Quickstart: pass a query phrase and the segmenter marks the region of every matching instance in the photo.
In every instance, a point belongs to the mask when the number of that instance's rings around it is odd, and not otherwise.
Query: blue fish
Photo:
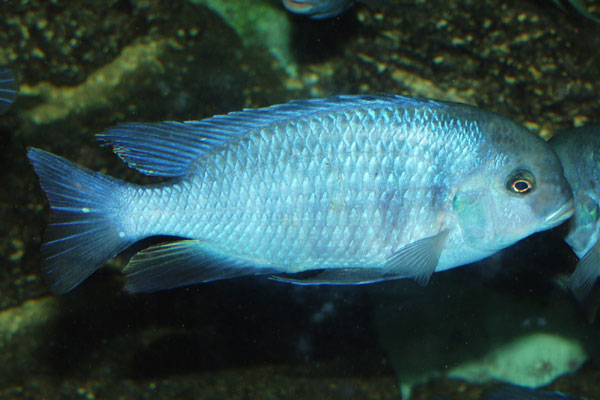
[[[486,391],[481,396],[481,400],[585,400],[584,398],[563,394],[556,392],[551,392],[537,391],[531,388],[507,384],[496,387]]]
[[[143,174],[171,178],[164,183],[146,186],[133,185],[82,167],[50,153],[32,148],[27,152],[50,203],[51,219],[43,247],[45,277],[55,293],[67,292],[132,243],[156,235],[177,236],[182,240],[152,246],[134,255],[124,270],[128,292],[147,292],[246,275],[265,275],[296,284],[360,284],[411,277],[425,284],[432,273],[480,260],[535,232],[554,227],[573,214],[573,197],[557,156],[545,141],[504,117],[468,105],[390,95],[345,96],[299,101],[253,110],[245,110],[198,121],[122,124],[98,136],[123,160]]]
[[[575,270],[566,284],[579,299],[585,298],[593,286],[600,273],[600,133],[600,125],[596,125],[573,129],[556,135],[549,141],[561,160],[567,178],[572,188],[575,200],[575,213],[569,223],[569,230],[565,239],[580,260],[577,265]]]
[[[284,7],[289,11],[298,14],[306,15],[314,19],[322,19],[335,17],[347,10],[357,1],[355,0],[282,0]]]
[[[595,17],[588,11],[587,6],[585,0],[553,0],[556,5],[564,11],[568,12],[567,8],[572,8],[585,17],[592,21],[596,23],[600,23],[600,19]]]
[[[16,98],[18,90],[18,84],[12,71],[8,69],[3,69],[5,70],[0,70],[0,114],[5,113]]]

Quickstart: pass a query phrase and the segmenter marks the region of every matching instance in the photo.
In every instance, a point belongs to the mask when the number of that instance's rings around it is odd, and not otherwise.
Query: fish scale
[[[141,172],[173,179],[153,186],[136,186],[90,171],[42,150],[32,149],[28,153],[51,204],[51,212],[63,220],[75,220],[68,231],[52,222],[42,251],[46,254],[45,274],[55,292],[69,291],[108,259],[135,241],[154,235],[176,236],[182,239],[153,246],[136,253],[125,269],[127,291],[150,291],[246,275],[265,275],[296,284],[359,284],[409,277],[425,283],[432,273],[481,259],[532,233],[557,225],[572,213],[572,196],[556,156],[544,141],[504,117],[466,105],[391,95],[373,96],[345,96],[293,102],[256,110],[246,110],[199,121],[122,124],[99,136],[102,141],[112,146],[121,159]],[[85,230],[85,217],[79,210],[89,208],[106,217],[93,233]],[[525,193],[511,192],[511,182],[528,179],[533,189]],[[70,187],[76,182],[86,195],[75,195],[77,188],[64,192],[59,187]],[[92,257],[83,249],[102,238]],[[102,195],[100,205],[93,195]]]
[[[338,219],[330,204],[321,204],[319,208],[327,210],[323,216],[314,220],[315,230],[312,235],[289,229],[294,220],[303,219],[302,204],[294,200],[302,191],[318,193],[321,188],[317,186],[313,187],[310,177],[323,161],[319,160],[321,144],[317,140],[318,132],[331,131],[333,140],[324,145],[335,145],[335,138],[341,136],[343,147],[338,149],[338,154],[349,154],[351,157],[339,157],[338,162],[342,164],[337,172],[343,177],[354,173],[362,184],[381,165],[374,155],[373,145],[369,139],[378,122],[388,118],[377,118],[366,112],[359,112],[349,117],[347,113],[342,113],[337,121],[332,115],[311,119],[312,130],[304,131],[305,123],[280,128],[271,137],[271,141],[281,141],[284,158],[277,161],[287,167],[269,176],[264,176],[259,161],[260,148],[265,141],[263,132],[240,141],[216,158],[215,165],[221,165],[221,169],[213,170],[218,182],[224,176],[220,194],[202,196],[221,204],[206,205],[207,209],[218,209],[225,202],[227,209],[235,210],[232,214],[222,213],[208,213],[214,217],[202,226],[198,223],[190,222],[191,231],[181,230],[183,223],[171,221],[177,216],[168,213],[161,215],[160,222],[150,225],[160,227],[160,232],[131,233],[143,236],[161,233],[175,236],[192,237],[210,241],[215,231],[222,241],[219,245],[238,253],[258,257],[260,246],[258,238],[266,242],[277,240],[283,244],[265,255],[276,264],[283,265],[287,262],[293,272],[300,269],[300,263],[314,269],[330,258],[345,264],[352,260],[344,261],[345,251],[356,235],[365,238],[366,245],[356,251],[382,265],[390,250],[390,244],[377,239],[376,233],[371,229],[372,217],[367,200],[362,198],[361,183],[353,187],[344,179],[337,179],[336,174],[325,174],[325,180],[330,182],[329,190],[322,195],[326,203],[338,193],[351,193],[352,203],[358,205],[362,203],[364,212],[356,212],[359,216],[349,228],[355,233],[343,241],[344,237],[332,236],[330,240],[320,231],[328,231],[337,227]],[[284,225],[285,230],[272,237],[265,236],[267,232],[251,220],[256,206],[247,189],[267,179],[282,183],[275,195],[271,187],[271,195],[281,199],[274,208],[256,211],[262,213],[272,212],[270,223],[280,215],[291,215]],[[430,148],[422,144],[429,139],[423,133],[406,137],[414,139],[415,155],[406,159],[405,163],[399,158],[399,168],[410,176],[408,187],[420,187],[424,181],[433,180],[434,169],[424,169],[423,164],[430,164],[419,158],[432,158]],[[426,236],[432,232],[433,223],[427,223],[427,209],[422,207],[406,208],[406,226],[423,226]],[[305,241],[296,239],[303,233],[308,237],[319,237],[322,242],[312,249],[321,251],[311,257],[306,248]],[[420,234],[396,227],[397,232],[390,237],[397,242],[409,240]],[[337,204],[336,211],[353,213],[356,207]],[[385,127],[375,140],[393,140]],[[440,204],[434,204],[431,193],[425,192],[423,198],[431,202],[431,208],[438,208]],[[176,204],[164,204],[159,207],[164,210],[177,210]],[[405,189],[403,197],[409,199],[415,196],[412,190]],[[203,194],[205,185],[200,184],[199,191]],[[253,170],[261,171],[256,175],[250,174]],[[423,117],[418,115],[412,118],[419,120]],[[299,176],[296,171],[307,171]],[[360,129],[351,129],[352,123]],[[193,191],[197,189],[193,186],[188,186]],[[383,232],[390,229],[382,226]]]

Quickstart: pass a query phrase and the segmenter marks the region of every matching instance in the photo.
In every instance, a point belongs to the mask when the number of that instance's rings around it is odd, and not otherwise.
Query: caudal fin
[[[119,226],[118,211],[118,193],[125,189],[126,183],[108,176],[84,168],[63,158],[36,148],[29,148],[28,156],[40,180],[40,184],[48,199],[51,209],[50,222],[45,235],[45,242],[42,246],[42,253],[45,259],[43,273],[53,292],[59,294],[66,293],[78,285],[107,261],[122,251],[133,242]]]

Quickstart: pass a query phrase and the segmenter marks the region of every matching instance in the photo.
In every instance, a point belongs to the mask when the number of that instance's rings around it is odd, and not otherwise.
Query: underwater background
[[[563,2],[561,7],[551,0],[501,1],[457,0],[365,0],[336,18],[316,20],[287,12],[279,0],[118,0],[96,1],[0,0],[0,67],[13,70],[21,84],[18,98],[6,114],[0,116],[0,208],[0,399],[403,399],[480,399],[484,390],[503,381],[600,400],[600,291],[598,286],[582,305],[561,285],[578,260],[561,238],[564,227],[535,235],[482,262],[434,275],[426,288],[408,280],[363,286],[306,288],[255,277],[211,283],[152,294],[132,295],[123,292],[120,269],[142,244],[117,258],[68,295],[53,297],[40,275],[40,246],[48,215],[47,202],[25,155],[28,145],[52,151],[88,167],[137,183],[151,182],[124,165],[106,148],[97,145],[94,135],[120,122],[198,119],[250,107],[261,107],[297,99],[343,94],[392,93],[468,103],[510,117],[546,139],[563,130],[600,122],[600,25]],[[600,18],[600,1],[587,1],[589,13]]]

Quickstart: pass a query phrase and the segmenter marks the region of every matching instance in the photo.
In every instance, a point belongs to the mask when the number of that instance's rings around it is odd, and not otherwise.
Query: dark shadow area
[[[355,287],[303,287],[269,281],[265,278],[251,278],[212,283],[146,295],[129,295],[120,291],[120,279],[108,272],[96,275],[62,300],[63,316],[47,331],[48,345],[40,356],[58,376],[86,376],[98,369],[98,363],[111,365],[111,374],[136,378],[161,377],[177,374],[267,364],[297,365],[326,363],[340,367],[319,371],[334,376],[362,375],[366,376],[392,373],[383,362],[385,355],[379,344],[371,319],[371,305],[365,291]]]
[[[255,277],[216,282],[150,294],[130,295],[122,291],[123,279],[118,272],[105,268],[62,299],[62,316],[46,333],[47,342],[40,356],[58,376],[86,376],[96,370],[98,362],[111,365],[111,374],[136,378],[161,377],[176,374],[269,364],[294,366],[327,364],[329,369],[319,372],[335,376],[392,374],[373,322],[373,309],[380,305],[381,299],[375,301],[369,294],[373,286],[300,286],[272,281],[264,277]],[[447,302],[446,298],[463,299],[461,285],[456,283],[456,277],[477,286],[543,299],[553,292],[558,296],[568,296],[555,277],[570,273],[576,260],[562,240],[560,229],[535,235],[472,267],[434,275],[429,285],[423,288],[408,280],[404,281],[406,296],[403,312],[414,316],[406,319],[419,326],[422,317],[419,309],[411,309],[424,295],[434,302]],[[151,244],[173,238],[158,237],[139,243],[127,252],[136,251]],[[450,343],[464,341],[458,334],[445,339]],[[474,309],[468,304],[458,305],[457,310]]]
[[[533,0],[540,8],[546,12],[554,18],[562,18],[561,15],[566,16],[570,23],[576,26],[585,26],[589,25],[591,27],[598,24],[593,21],[579,11],[574,4],[578,2],[566,0],[555,0],[551,2],[543,0]],[[593,2],[581,2],[585,5],[588,5]],[[594,17],[598,18],[598,15],[591,15]]]
[[[292,28],[292,48],[294,56],[299,64],[318,62],[326,60],[330,58],[343,55],[344,51],[344,46],[352,37],[357,36],[360,30],[364,28],[358,23],[355,9],[353,8],[339,16],[334,18],[315,20],[299,15],[290,14],[289,18],[293,21]]]
[[[483,262],[486,266],[483,273],[500,287],[510,287],[514,290],[534,291],[545,292],[559,288],[566,289],[561,286],[565,276],[572,272],[578,259],[572,252],[569,246],[562,240],[568,229],[567,223],[562,225],[551,230],[538,233],[528,237],[494,255]]]

